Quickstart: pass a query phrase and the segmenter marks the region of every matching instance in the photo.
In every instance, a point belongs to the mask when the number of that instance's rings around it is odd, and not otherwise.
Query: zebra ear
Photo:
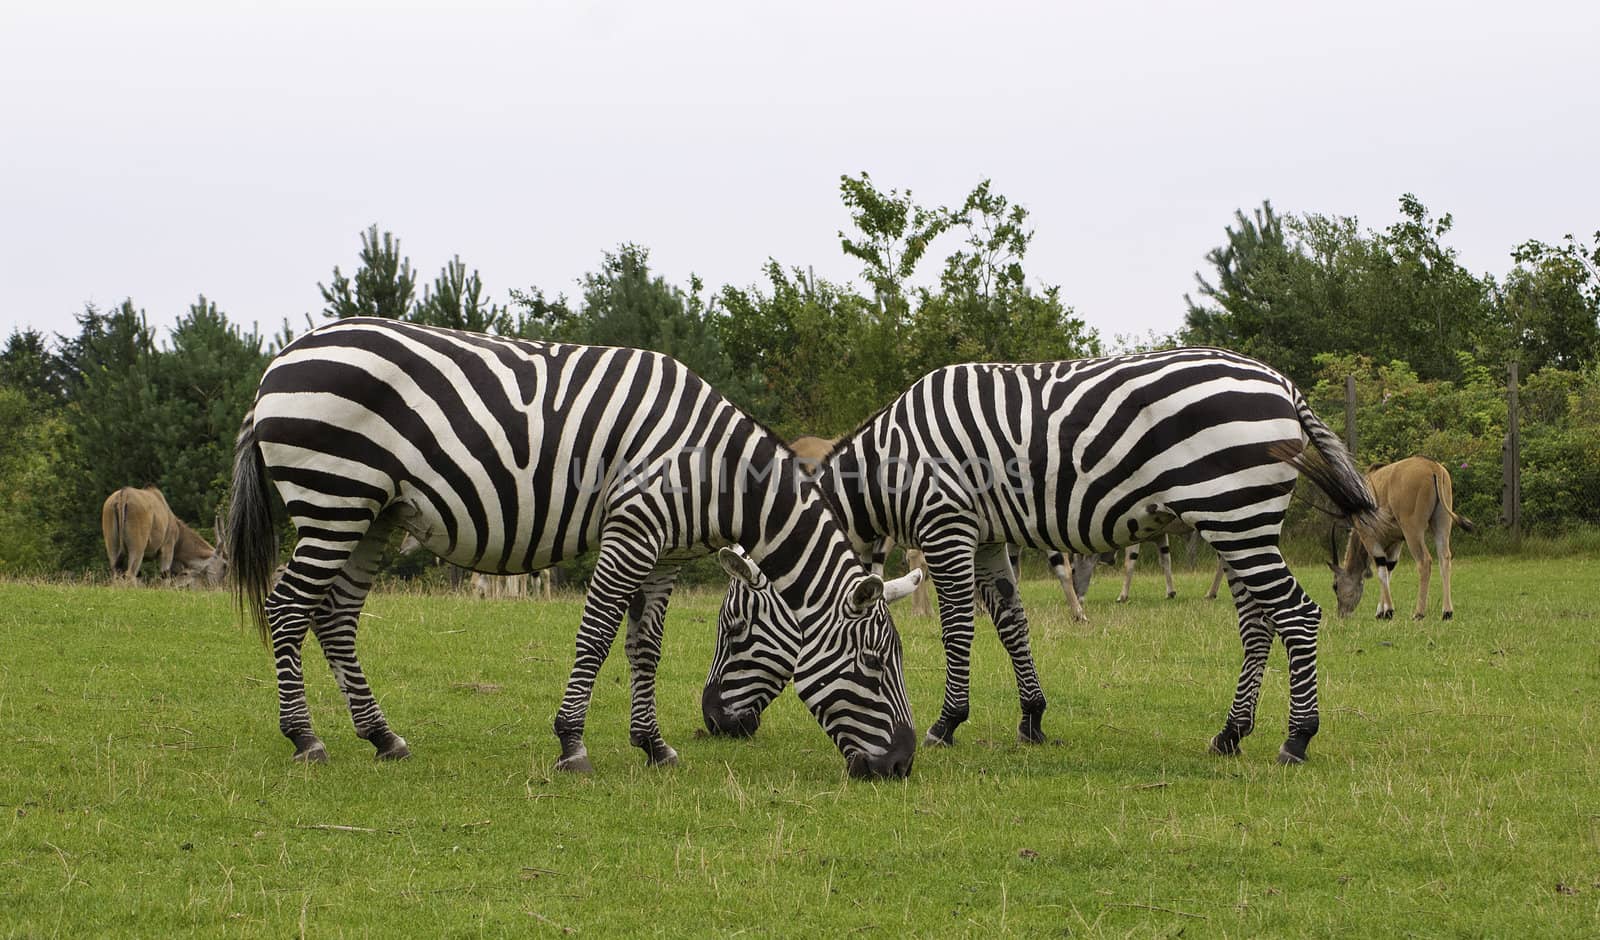
[[[848,601],[849,607],[853,614],[864,614],[885,597],[885,585],[882,579],[875,575],[868,574],[851,589]]]
[[[915,592],[922,582],[923,572],[919,567],[899,578],[888,581],[884,585],[883,596],[886,602],[892,603]]]
[[[723,547],[718,554],[718,560],[725,572],[732,578],[743,582],[751,588],[762,589],[767,585],[767,579],[752,559],[741,550],[733,547]]]

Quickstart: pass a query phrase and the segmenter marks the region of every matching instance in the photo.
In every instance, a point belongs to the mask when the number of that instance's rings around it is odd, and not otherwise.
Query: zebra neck
[[[882,538],[895,534],[889,520],[893,519],[892,496],[883,485],[885,465],[882,454],[872,443],[875,438],[873,425],[867,425],[839,444],[826,463],[818,481],[832,504],[857,551],[862,551]]]
[[[802,473],[794,455],[781,450],[774,457],[771,472],[741,474],[742,537],[734,538],[757,562],[792,611],[812,610],[827,605],[849,578],[848,569],[855,558],[848,538],[828,499],[813,480]]]

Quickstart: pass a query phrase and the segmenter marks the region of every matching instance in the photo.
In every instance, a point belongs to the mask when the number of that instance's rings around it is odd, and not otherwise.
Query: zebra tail
[[[1369,484],[1341,439],[1314,414],[1302,396],[1296,394],[1296,405],[1299,422],[1318,452],[1314,456],[1302,447],[1291,445],[1279,445],[1274,448],[1274,455],[1295,467],[1332,499],[1339,513],[1357,528],[1375,528],[1378,524],[1378,505]]]
[[[236,603],[241,615],[248,609],[255,622],[263,644],[270,644],[270,633],[265,610],[265,603],[278,557],[277,534],[273,524],[270,501],[267,494],[265,468],[255,436],[253,409],[245,418],[237,441],[227,537],[227,545]]]

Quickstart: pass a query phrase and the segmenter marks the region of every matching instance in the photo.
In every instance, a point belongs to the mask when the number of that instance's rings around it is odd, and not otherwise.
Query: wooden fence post
[[[1357,452],[1356,405],[1356,378],[1353,374],[1347,376],[1345,388],[1345,409],[1346,443],[1350,453],[1353,459]]]
[[[1520,441],[1518,390],[1519,382],[1518,365],[1513,361],[1509,368],[1507,391],[1508,419],[1506,438],[1503,450],[1502,521],[1510,529],[1514,548],[1520,548],[1521,540]]]

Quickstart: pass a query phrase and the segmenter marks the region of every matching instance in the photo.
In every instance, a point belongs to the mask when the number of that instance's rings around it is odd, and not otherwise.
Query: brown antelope
[[[1418,561],[1420,586],[1413,619],[1420,620],[1425,617],[1432,563],[1424,538],[1431,531],[1439,559],[1442,579],[1442,620],[1454,617],[1451,590],[1452,555],[1449,538],[1453,524],[1458,524],[1467,532],[1473,531],[1471,521],[1453,511],[1453,484],[1447,468],[1429,458],[1414,456],[1370,470],[1366,476],[1378,502],[1380,528],[1376,536],[1385,551],[1377,569],[1381,591],[1376,617],[1391,620],[1395,612],[1390,583],[1402,540]],[[1365,579],[1372,576],[1367,545],[1352,532],[1342,565],[1336,553],[1328,565],[1335,575],[1334,587],[1339,615],[1344,618],[1353,612],[1362,598]]]
[[[124,487],[109,495],[102,508],[103,537],[113,577],[124,577],[135,583],[147,551],[155,553],[159,577],[166,578],[177,574],[179,584],[200,583],[216,586],[228,571],[226,559],[173,513],[160,490],[152,486],[143,488]]]

